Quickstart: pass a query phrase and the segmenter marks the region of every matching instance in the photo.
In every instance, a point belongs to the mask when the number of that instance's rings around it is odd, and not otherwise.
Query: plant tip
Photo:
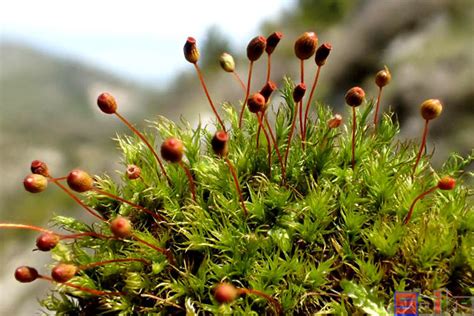
[[[324,43],[316,50],[315,57],[315,61],[317,65],[318,66],[322,66],[325,64],[328,57],[332,49],[332,45],[329,43]]]
[[[264,97],[262,94],[258,93],[254,93],[254,94],[250,96],[247,103],[248,105],[249,111],[253,113],[257,113],[263,110],[264,107],[266,102]]]
[[[102,112],[106,113],[107,114],[112,114],[116,113],[117,107],[117,103],[115,99],[110,93],[104,92],[99,95],[97,99],[97,104]]]
[[[140,178],[141,174],[141,170],[138,166],[131,164],[127,166],[126,173],[128,179],[133,180]]]
[[[75,191],[80,193],[88,191],[94,188],[94,181],[92,177],[86,172],[82,170],[78,169],[75,169],[70,172],[67,177],[67,182],[70,188]]]
[[[442,190],[453,190],[456,184],[456,180],[454,178],[447,176],[445,176],[438,181],[438,188]]]
[[[391,74],[387,66],[385,66],[383,70],[381,70],[376,74],[375,78],[375,82],[378,87],[381,88],[385,86],[390,83],[391,79]]]
[[[196,42],[195,38],[191,37],[188,37],[186,42],[183,48],[184,55],[186,60],[189,62],[194,64],[198,62],[200,55],[199,51],[197,48]]]
[[[39,250],[44,251],[49,251],[54,248],[55,248],[59,241],[60,241],[60,237],[57,235],[53,233],[45,232],[47,233],[43,233],[37,237],[36,241],[36,245]]]
[[[221,54],[219,58],[219,63],[222,69],[227,72],[231,73],[235,71],[235,62],[233,57],[229,54],[225,52]]]
[[[131,223],[129,219],[121,216],[118,216],[110,222],[110,229],[113,235],[118,238],[127,238],[131,236],[132,234],[132,227]]]
[[[215,154],[222,157],[227,155],[228,151],[228,142],[229,138],[227,133],[225,131],[221,130],[216,132],[211,141],[211,145],[213,150]]]
[[[294,88],[293,93],[293,99],[295,103],[297,103],[301,101],[305,94],[306,90],[306,86],[304,83],[300,83]]]
[[[257,60],[260,58],[264,51],[266,46],[266,39],[262,36],[257,36],[252,39],[249,43],[247,47],[247,55],[248,59],[252,62]]]
[[[23,182],[25,190],[31,193],[39,193],[43,191],[47,188],[48,184],[48,181],[46,177],[42,175],[38,174],[31,174],[26,177],[25,178]]]
[[[225,303],[230,303],[236,299],[238,295],[238,291],[236,287],[235,288],[232,284],[226,283],[219,283],[214,289],[214,297],[218,302],[222,304]]]
[[[335,128],[339,127],[342,123],[342,116],[339,114],[335,114],[328,122],[328,127],[331,128]]]
[[[161,146],[161,154],[164,159],[169,162],[176,163],[180,162],[182,159],[184,152],[184,147],[182,141],[174,137],[170,137],[163,142]]]
[[[27,266],[21,266],[16,269],[14,275],[16,280],[22,283],[28,283],[33,281],[37,279],[39,275],[37,270],[34,268]]]
[[[46,163],[42,161],[38,160],[35,160],[31,162],[31,164],[30,169],[33,174],[38,174],[48,178],[49,176],[50,178],[49,169]]]
[[[269,80],[261,90],[259,92],[265,99],[266,104],[268,102],[271,95],[277,88],[276,84],[273,81]]]
[[[274,32],[268,36],[266,40],[266,45],[265,50],[267,54],[271,55],[280,41],[282,39],[283,35],[281,32]]]
[[[318,38],[316,34],[313,32],[305,32],[300,37],[299,36],[295,42],[294,49],[295,55],[296,55],[298,59],[303,60],[309,59],[315,53],[317,46],[318,42]]]
[[[421,105],[421,113],[422,117],[426,120],[431,120],[437,118],[441,113],[443,108],[441,103],[440,100],[436,99],[429,99],[424,101]]]
[[[78,269],[75,265],[63,263],[60,263],[54,267],[51,272],[51,276],[56,282],[63,283],[68,281],[75,276],[75,275],[78,271]]]
[[[360,106],[363,102],[365,98],[365,93],[363,89],[359,87],[354,87],[350,89],[349,89],[346,94],[345,96],[345,100],[348,105],[354,107]]]

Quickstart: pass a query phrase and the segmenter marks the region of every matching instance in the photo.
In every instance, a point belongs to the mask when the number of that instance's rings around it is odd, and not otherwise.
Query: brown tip
[[[293,93],[293,99],[295,103],[297,103],[301,101],[305,94],[306,90],[306,86],[304,83],[300,83],[294,88]]]
[[[188,37],[186,42],[183,48],[184,55],[186,60],[191,63],[196,63],[199,59],[200,55],[198,50],[197,47],[195,38],[192,37]]]
[[[124,217],[118,216],[110,222],[110,229],[113,235],[118,238],[127,238],[131,236],[132,234],[132,225],[129,219],[128,219]]]
[[[68,281],[75,276],[75,275],[78,271],[78,269],[75,265],[63,263],[60,263],[54,267],[51,272],[51,276],[56,282],[63,283]]]
[[[316,50],[315,57],[315,61],[318,66],[321,66],[325,64],[328,57],[332,49],[332,45],[329,43],[324,43]]]
[[[39,275],[37,270],[34,268],[26,266],[21,266],[16,269],[14,275],[16,280],[22,283],[28,283],[33,281],[37,279]]]
[[[257,36],[250,41],[247,47],[247,56],[250,61],[255,61],[259,59],[263,53],[265,49],[266,45],[266,39],[262,36]]]
[[[141,170],[138,166],[131,164],[132,165],[128,165],[126,171],[127,178],[131,180],[134,180],[139,178],[141,174]]]
[[[259,93],[254,93],[254,94],[250,96],[247,102],[248,107],[250,112],[255,113],[262,111],[265,105],[265,99],[263,95]]]
[[[226,283],[219,283],[214,289],[214,298],[221,304],[226,303],[230,303],[235,300],[238,296],[238,291],[232,284]]]
[[[267,54],[271,55],[282,38],[283,36],[284,35],[280,32],[274,32],[267,37],[266,41],[266,43],[267,41],[265,50]]]
[[[271,95],[277,88],[276,84],[272,81],[270,79],[260,91],[259,93],[265,98],[265,102],[267,103],[268,102]]]
[[[117,108],[117,103],[115,99],[110,93],[105,92],[101,94],[100,94],[97,99],[97,104],[102,112],[106,113],[107,114],[112,114],[116,112]]]
[[[348,105],[354,107],[360,106],[363,102],[365,98],[365,93],[363,89],[359,87],[354,87],[350,89],[349,89],[346,94],[345,96],[345,100]]]
[[[316,34],[313,32],[305,32],[299,37],[298,38],[295,42],[294,48],[295,54],[299,59],[304,60],[309,59],[315,53],[317,46],[318,42],[318,38]]]
[[[385,65],[385,68],[377,73],[375,77],[375,82],[377,86],[381,88],[385,86],[390,83],[391,79],[391,73],[390,73],[388,68]]]
[[[31,193],[39,193],[43,191],[47,188],[48,184],[48,182],[47,178],[42,175],[38,174],[31,174],[24,178],[23,184],[25,189],[25,190]]]
[[[438,183],[438,188],[442,190],[453,190],[456,184],[456,180],[453,178],[448,176],[444,176],[446,177],[441,178]]]
[[[216,132],[211,141],[211,145],[213,150],[216,155],[221,156],[226,156],[228,152],[228,142],[229,138],[227,133],[226,132],[221,130]]]
[[[169,162],[176,163],[180,162],[181,161],[184,154],[184,147],[182,141],[174,137],[169,137],[171,138],[166,139],[161,146],[161,154],[164,159]]]
[[[49,251],[54,248],[55,248],[61,238],[57,235],[52,233],[43,233],[37,237],[36,241],[36,245],[39,250],[44,251]]]
[[[428,99],[423,102],[421,106],[421,113],[422,117],[426,120],[431,120],[437,118],[441,113],[443,109],[443,107],[439,99]]]
[[[88,191],[94,188],[94,181],[92,177],[86,172],[82,170],[78,169],[75,169],[70,172],[67,177],[67,182],[70,188],[75,191],[80,193]]]
[[[41,175],[45,177],[50,177],[48,165],[42,161],[38,160],[35,160],[31,162],[31,164],[30,168],[32,173]]]
[[[342,116],[339,114],[335,114],[328,122],[328,127],[331,128],[335,128],[339,127],[342,123]]]

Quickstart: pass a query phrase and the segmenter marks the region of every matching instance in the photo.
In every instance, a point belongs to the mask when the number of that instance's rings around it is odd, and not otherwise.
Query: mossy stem
[[[250,92],[251,81],[253,66],[254,61],[250,61],[247,83],[245,95],[244,102],[241,109],[239,117],[239,128],[242,128],[242,123],[244,110],[245,110],[248,99]]]
[[[60,283],[47,276],[42,275],[38,275],[38,278],[41,279],[54,283],[58,283],[81,291],[86,292],[93,295],[100,296],[123,296],[126,294],[123,292],[110,292],[97,290],[84,287],[73,284],[68,282],[64,282]]]
[[[356,118],[356,111],[355,107],[352,107],[353,120],[352,123],[352,169],[356,168],[355,167],[355,150],[356,132],[356,127],[357,129],[356,123],[357,125]]]
[[[228,158],[229,157],[224,157],[225,161],[226,162],[228,166],[234,181],[239,197],[245,217],[249,216],[248,215],[248,211],[246,207],[242,192],[240,186],[235,168],[231,162]]]
[[[307,123],[309,114],[309,110],[313,96],[315,89],[317,85],[321,69],[321,66],[318,66],[317,69],[316,73],[312,86],[309,97],[307,101],[304,118],[303,138],[303,141],[307,140],[306,139],[307,127]]]
[[[374,115],[374,131],[376,134],[377,130],[378,120],[378,116],[380,104],[383,87],[379,87],[378,95],[377,98],[376,107]]]
[[[117,112],[113,113],[129,128],[132,132],[140,138],[149,149],[150,150],[157,161],[163,174],[170,184],[170,180],[167,174],[163,164],[157,153],[148,141],[141,132],[138,131],[130,122]]]
[[[225,125],[224,124],[216,109],[210,96],[206,85],[201,71],[200,68],[197,63],[193,63],[195,67],[197,73],[201,84],[212,109],[219,123],[224,131],[226,131]]]
[[[412,216],[414,209],[414,207],[417,201],[423,198],[430,193],[434,192],[437,188],[438,190],[438,186],[435,186],[417,196],[412,203],[410,207],[409,211],[406,216],[404,220],[404,225],[406,225],[410,220]]]
[[[77,203],[82,207],[88,212],[95,217],[104,222],[106,222],[106,219],[100,215],[99,215],[86,205],[66,187],[59,182],[52,178],[49,178],[50,180],[60,188],[68,195]]]
[[[173,265],[175,264],[175,262],[174,258],[169,250],[156,246],[140,238],[135,235],[132,235],[132,238],[141,243],[165,255],[169,263]]]
[[[125,199],[95,187],[91,189],[93,190],[93,191],[106,196],[115,200],[122,202],[142,211],[143,211],[152,216],[155,220],[159,221],[163,221],[166,222],[166,219],[159,214],[155,213],[148,209],[137,204],[131,202]]]
[[[424,149],[426,145],[426,141],[428,130],[428,126],[429,120],[425,120],[424,128],[423,133],[422,140],[419,152],[418,152],[415,164],[412,171],[412,178],[415,174],[415,172],[420,160]]]
[[[188,178],[189,183],[189,187],[192,194],[193,201],[196,202],[196,192],[195,185],[192,174],[191,173],[188,167],[181,161],[179,163],[180,167],[184,170]]]
[[[261,291],[253,289],[239,288],[237,289],[239,295],[246,294],[251,294],[259,296],[263,298],[268,301],[268,302],[274,306],[276,315],[282,315],[282,307],[280,303],[275,299],[269,295]]]
[[[97,262],[95,262],[79,266],[78,267],[79,270],[84,270],[99,266],[106,265],[111,263],[128,262],[141,262],[145,264],[150,264],[150,262],[151,261],[140,258],[123,258],[119,259],[114,259]]]

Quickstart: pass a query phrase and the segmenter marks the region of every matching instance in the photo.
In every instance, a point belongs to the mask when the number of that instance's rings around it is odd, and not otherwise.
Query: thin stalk
[[[94,295],[101,296],[122,296],[126,294],[122,292],[109,292],[92,289],[76,285],[68,282],[63,282],[65,283],[60,283],[59,284],[68,286],[69,287]],[[38,278],[41,279],[54,283],[58,283],[58,282],[47,276],[42,275],[38,275]]]
[[[60,188],[89,213],[94,216],[100,220],[104,222],[106,222],[106,219],[100,215],[99,215],[86,205],[66,187],[59,182],[54,179],[50,178],[50,180]]]
[[[156,159],[159,164],[161,170],[163,174],[166,178],[169,183],[170,181],[163,164],[157,153],[148,141],[143,135],[141,132],[140,132],[130,123],[121,115],[117,112],[113,113],[135,134],[142,140],[152,153]]]
[[[26,229],[35,231],[43,233],[48,233],[56,235],[59,235],[54,232],[50,230],[40,227],[33,225],[20,224],[6,223],[0,223],[0,228],[15,229]]]
[[[287,146],[285,154],[284,163],[286,169],[288,157],[290,149],[292,137],[296,126],[296,120],[298,113],[298,106],[299,105],[295,104],[295,109],[294,113],[290,130],[288,137]]]
[[[170,251],[166,249],[156,246],[140,238],[135,235],[132,235],[132,238],[145,245],[163,254],[167,257],[168,262],[173,265],[175,264],[175,261]]]
[[[266,81],[267,83],[270,79],[271,69],[271,54],[267,54],[268,58],[267,59],[267,70]]]
[[[435,186],[424,192],[415,198],[410,207],[409,211],[404,220],[404,225],[406,225],[410,220],[412,216],[413,210],[414,212],[414,207],[417,201],[423,198],[430,193],[431,193],[437,189],[438,189],[438,186]]]
[[[269,170],[269,174],[271,177],[271,163],[272,165],[271,156],[271,142],[268,134],[263,124],[262,120],[258,114],[257,112],[256,114],[259,125],[263,131],[267,142],[268,158]]]
[[[378,117],[380,103],[382,92],[382,87],[379,87],[379,90],[376,105],[376,109],[374,115],[374,126],[375,132],[377,131]]]
[[[356,137],[355,139],[356,133],[356,112],[355,107],[352,107],[353,116],[352,127],[352,169],[356,168],[355,167],[355,145]]]
[[[428,126],[429,120],[425,120],[424,130],[423,133],[422,140],[419,152],[418,153],[416,161],[412,171],[412,177],[414,176],[415,172],[422,155],[424,149],[426,145],[426,141],[428,130]]]
[[[52,182],[57,181],[62,181],[67,179],[67,176],[62,177],[54,178],[50,177],[49,176],[48,181]]]
[[[246,89],[245,84],[240,77],[237,72],[234,71],[232,72],[237,81],[240,83],[241,87],[242,88],[244,93],[246,92]]]
[[[302,99],[299,103],[299,113],[300,129],[300,133],[303,140],[303,131],[304,133],[303,126],[303,101]],[[300,60],[300,69],[301,77],[300,82],[303,83],[304,83],[304,60]],[[302,142],[302,146],[304,150],[304,142]]]
[[[70,235],[55,234],[59,236],[61,240],[66,239],[74,239],[82,237],[86,237],[86,236],[99,238],[106,239],[115,239],[115,237],[113,236],[109,236],[93,232],[81,232],[83,233],[69,234]]]
[[[259,142],[261,130],[261,126],[259,124],[256,136],[256,147],[258,150],[259,146]],[[264,112],[260,112],[262,113],[257,113],[257,115],[260,115],[261,120],[264,116]]]
[[[286,170],[285,165],[283,162],[283,160],[278,146],[277,141],[271,127],[267,116],[265,115],[264,117],[265,123],[268,129],[270,135],[276,152],[279,160],[282,171],[282,175],[283,181],[284,183],[286,176]]]
[[[239,117],[239,128],[243,127],[242,126],[243,115],[248,99],[250,91],[251,80],[253,65],[253,61],[250,61],[249,69],[248,73],[248,77],[246,91],[244,101]]]
[[[240,187],[237,175],[234,167],[230,160],[226,157],[224,157],[225,160],[229,168],[233,178],[237,191],[238,192],[240,201],[244,212],[244,216],[247,217],[248,213],[248,211],[246,207]]]
[[[179,163],[180,167],[184,170],[188,178],[190,190],[192,194],[193,200],[195,203],[196,201],[196,193],[195,186],[194,182],[193,177],[188,167],[181,161]]]
[[[226,131],[225,126],[218,113],[209,94],[208,90],[206,85],[201,71],[200,68],[197,63],[194,63],[195,68],[197,72],[200,82],[204,90],[206,96],[217,119],[223,130]]]
[[[131,202],[118,196],[94,187],[92,190],[98,193],[106,196],[118,201],[122,202],[131,206],[134,208],[141,210],[152,216],[152,217],[158,221],[164,221],[166,222],[165,218],[158,214],[146,208]]]
[[[318,66],[317,70],[313,83],[308,100],[307,101],[304,118],[303,140],[304,142],[306,138],[307,128],[307,124],[309,112],[309,110],[313,96],[315,89],[317,85],[320,73],[321,67],[322,66]]]
[[[239,288],[238,291],[240,295],[245,294],[253,294],[261,297],[268,301],[269,303],[273,305],[275,309],[276,315],[282,315],[282,308],[280,303],[275,299],[269,295],[265,293],[258,290],[253,289]]]
[[[103,261],[91,263],[79,266],[78,265],[78,269],[83,270],[89,269],[95,267],[104,265],[112,263],[125,262],[141,262],[145,264],[150,264],[150,261],[144,259],[138,258],[123,258],[121,259],[114,259]]]

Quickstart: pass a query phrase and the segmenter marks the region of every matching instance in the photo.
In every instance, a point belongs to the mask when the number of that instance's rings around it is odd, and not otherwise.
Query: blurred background
[[[29,172],[29,163],[35,159],[46,161],[56,176],[64,175],[77,166],[96,174],[106,172],[113,175],[119,168],[120,155],[112,138],[118,133],[129,133],[119,121],[100,112],[94,102],[101,91],[111,92],[118,99],[120,111],[140,128],[147,128],[144,120],[163,115],[175,120],[183,116],[193,123],[210,118],[210,109],[191,65],[183,59],[182,48],[187,36],[196,36],[201,53],[201,65],[215,103],[230,101],[237,105],[243,94],[233,77],[220,69],[216,58],[225,50],[236,58],[238,74],[246,78],[248,63],[245,58],[245,47],[252,37],[281,30],[285,36],[273,56],[273,80],[280,84],[282,75],[298,78],[298,63],[293,54],[293,42],[303,31],[316,31],[320,42],[330,42],[334,47],[327,64],[323,69],[315,97],[345,114],[343,94],[351,87],[360,84],[370,97],[376,97],[375,73],[387,64],[392,74],[392,83],[384,89],[382,108],[395,110],[402,126],[402,137],[420,139],[423,123],[419,115],[419,104],[427,98],[440,98],[444,105],[443,115],[432,123],[427,150],[435,149],[434,162],[439,165],[452,150],[465,155],[474,148],[474,0],[246,0],[221,2],[213,1],[91,1],[72,2],[57,0],[33,1],[0,1],[0,134],[2,175],[0,194],[0,221],[45,225],[52,214],[84,217],[85,222],[91,220],[54,186],[39,196],[24,192],[21,181]],[[45,272],[50,255],[32,251],[36,234],[28,231],[0,231],[0,315],[32,315],[42,313],[36,299],[43,297],[48,285],[41,282],[26,285],[17,283],[13,277],[14,268],[21,265],[33,265]],[[263,82],[264,60],[257,62],[253,90],[259,89]],[[306,62],[307,81],[311,82],[316,68],[313,62]]]

